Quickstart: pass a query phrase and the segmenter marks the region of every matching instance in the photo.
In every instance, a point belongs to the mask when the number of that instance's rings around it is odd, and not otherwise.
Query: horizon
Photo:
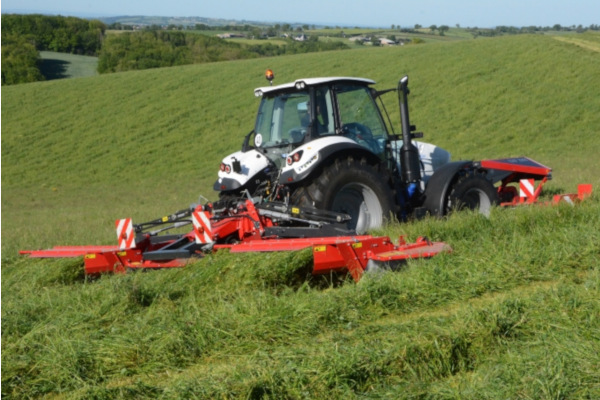
[[[190,5],[187,1],[173,0],[168,4],[135,0],[125,3],[115,0],[107,0],[101,3],[81,3],[75,0],[58,0],[51,4],[37,0],[5,0],[2,5],[2,13],[58,15],[96,19],[132,16],[183,18],[203,18],[228,21],[256,22],[263,24],[289,23],[328,26],[387,28],[391,26],[406,27],[439,25],[489,28],[501,26],[524,27],[551,27],[557,25],[568,27],[597,25],[600,21],[593,21],[600,13],[600,4],[595,0],[575,0],[566,4],[560,0],[506,0],[501,3],[493,1],[482,3],[471,0],[457,0],[451,4],[440,0],[425,0],[418,4],[401,5],[387,0],[374,0],[366,7],[360,0],[306,0],[301,4],[294,3],[286,4],[275,3],[264,6],[246,4],[241,0],[223,0],[217,3]]]
[[[367,29],[386,29],[390,26],[378,25],[363,25],[345,24],[337,22],[323,23],[318,23],[307,21],[277,21],[242,19],[237,19],[221,17],[209,17],[198,15],[176,16],[172,15],[122,14],[114,14],[110,15],[93,13],[89,14],[83,13],[58,12],[46,10],[36,10],[10,9],[8,10],[3,10],[1,14],[15,14],[28,15],[37,14],[49,16],[56,16],[73,17],[85,19],[95,19],[130,18],[134,17],[149,18],[200,18],[218,21],[269,24],[312,25],[322,27],[341,27],[345,28],[356,27]],[[586,27],[599,24],[593,23],[588,25],[579,23],[575,24],[567,25],[560,24],[538,25],[529,24],[523,25],[515,25],[505,24],[486,26],[481,25],[465,26],[458,24],[451,25],[446,23],[436,24],[419,24],[418,23],[411,25],[396,25],[397,27],[408,28],[413,28],[416,24],[420,25],[426,28],[432,25],[438,26],[443,25],[467,29],[474,28],[493,29],[500,26],[514,27],[519,28],[532,26],[541,27],[551,27],[555,25],[559,25],[562,27],[574,27],[581,26]]]

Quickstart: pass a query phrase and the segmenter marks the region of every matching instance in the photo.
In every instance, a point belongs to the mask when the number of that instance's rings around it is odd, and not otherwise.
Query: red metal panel
[[[364,272],[366,265],[367,260],[363,258],[365,264],[361,263],[361,259],[355,250],[357,247],[356,243],[342,243],[337,245],[340,253],[344,258],[345,263],[345,267],[356,282],[360,280]],[[315,273],[313,270],[313,274]]]
[[[562,201],[565,201],[571,204],[581,201],[588,197],[592,194],[592,184],[578,184],[578,190],[577,194],[573,193],[556,195],[553,198],[552,204],[556,205],[557,204]]]
[[[313,246],[328,244],[332,244],[348,242],[359,242],[373,237],[369,235],[364,235],[360,236],[332,237],[305,238],[289,239],[270,239],[254,240],[237,244],[225,245],[214,245],[215,249],[229,248],[232,253],[245,252],[260,252],[283,251],[292,251],[299,250]]]
[[[529,174],[543,176],[547,176],[551,173],[552,169],[529,158],[525,157],[520,157],[516,158],[510,158],[491,160],[484,160],[480,161],[481,166],[485,168],[506,171],[516,172]]]
[[[94,275],[102,273],[119,272],[125,272],[125,269],[116,252],[110,252],[93,253],[87,254],[84,258],[85,272],[90,275]]]
[[[56,246],[51,249],[41,250],[22,250],[18,252],[23,255],[28,255],[33,258],[59,258],[82,257],[89,253],[92,253],[106,251],[114,251],[118,250],[118,246]]]
[[[451,251],[451,247],[442,242],[430,242],[424,238],[420,238],[414,243],[407,244],[401,236],[399,245],[395,246],[388,237],[368,237],[361,241],[350,241],[314,246],[313,251],[313,257],[314,261],[313,274],[325,274],[330,272],[347,270],[356,281],[360,280],[369,261],[370,260],[383,262],[398,261],[423,257],[428,258],[443,252]]]
[[[410,259],[419,258],[430,258],[442,252],[447,252],[452,250],[446,243],[440,242],[433,242],[421,241],[412,244],[408,244],[403,246],[399,246],[394,250],[371,255],[371,259],[378,261],[389,261]]]

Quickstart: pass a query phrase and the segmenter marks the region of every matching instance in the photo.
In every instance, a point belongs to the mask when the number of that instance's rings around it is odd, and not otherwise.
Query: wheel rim
[[[473,210],[478,210],[482,215],[489,216],[492,207],[492,203],[489,197],[486,192],[480,189],[474,188],[467,191],[464,195],[461,200],[461,208],[467,208]]]
[[[353,229],[358,233],[364,233],[370,229],[381,227],[383,224],[383,209],[378,197],[371,187],[357,183],[352,183],[344,186],[338,192],[333,200],[331,210],[338,212],[345,213],[351,216],[351,220],[349,223],[349,228]]]

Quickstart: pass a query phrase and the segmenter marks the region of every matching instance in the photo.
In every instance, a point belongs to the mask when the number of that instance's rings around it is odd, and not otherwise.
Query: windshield
[[[327,135],[342,135],[351,139],[379,155],[384,154],[387,138],[387,131],[372,95],[371,89],[363,85],[358,85],[341,83],[335,86],[317,86],[304,90],[291,89],[288,93],[279,91],[275,94],[263,95],[256,120],[254,142],[256,148],[269,149],[270,156],[280,151],[282,155],[301,144]]]
[[[340,119],[342,126],[342,135],[348,137],[377,154],[383,153],[387,136],[387,132],[383,121],[371,94],[370,89],[362,86],[341,86],[337,88],[337,97]]]
[[[309,103],[309,95],[307,91],[288,93],[270,97],[263,97],[258,112],[255,129],[255,146],[265,148],[303,142],[302,141],[309,125],[309,115],[308,111]]]

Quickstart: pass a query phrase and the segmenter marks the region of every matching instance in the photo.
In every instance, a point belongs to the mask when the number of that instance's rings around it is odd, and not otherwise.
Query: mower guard
[[[552,169],[542,164],[527,157],[516,157],[514,158],[508,158],[489,160],[484,160],[474,163],[477,166],[487,170],[488,178],[494,183],[499,182],[498,191],[501,201],[500,206],[513,206],[538,203],[540,194],[545,183],[552,178]],[[556,204],[562,201],[572,204],[577,201],[581,201],[592,194],[592,184],[579,184],[577,193],[561,194],[553,196],[552,204]],[[518,183],[518,191],[516,186],[509,185]],[[535,182],[539,181],[536,188]]]
[[[358,282],[370,263],[392,267],[409,259],[432,257],[442,252],[451,252],[451,247],[442,242],[432,242],[420,236],[415,243],[409,243],[401,236],[397,245],[392,242],[389,237],[376,237],[369,235],[358,235],[327,222],[315,227],[273,226],[273,215],[282,216],[281,206],[271,204],[256,206],[248,199],[242,212],[225,217],[214,217],[205,207],[199,206],[189,212],[178,212],[169,217],[134,226],[139,231],[142,226],[154,226],[164,223],[182,224],[183,218],[192,217],[187,221],[194,224],[194,230],[184,235],[158,235],[151,233],[139,233],[134,240],[130,240],[134,230],[121,230],[124,219],[116,222],[119,246],[59,246],[46,250],[23,250],[21,254],[37,258],[84,257],[85,274],[94,275],[106,273],[124,273],[130,270],[183,267],[207,253],[226,249],[233,253],[260,252],[296,251],[312,247],[313,261],[313,275],[347,272]],[[240,239],[235,243],[222,242],[218,238],[233,237]],[[293,208],[292,215],[299,216],[304,210]],[[132,243],[132,248],[123,248],[124,243]],[[332,213],[324,212],[324,218],[330,218]],[[290,233],[302,237],[289,237]],[[338,236],[341,231],[346,236]]]

